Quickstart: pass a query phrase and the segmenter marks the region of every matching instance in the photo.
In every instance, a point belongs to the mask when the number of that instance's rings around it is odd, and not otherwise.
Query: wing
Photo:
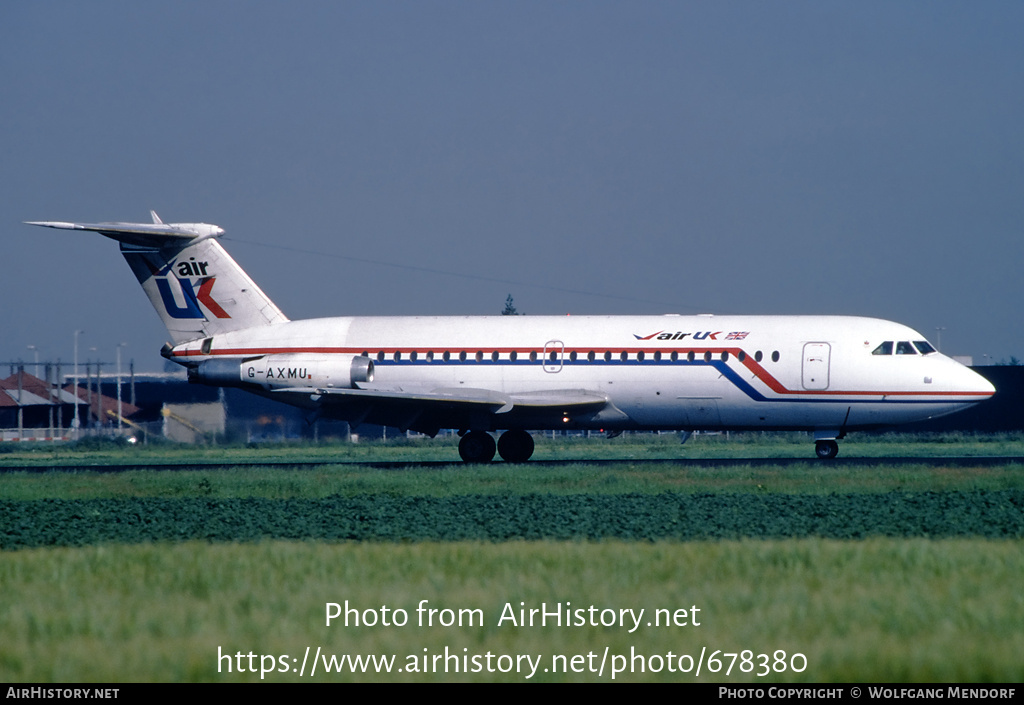
[[[354,425],[369,423],[393,426],[434,435],[442,428],[493,430],[512,428],[550,428],[597,419],[629,419],[613,406],[605,395],[587,390],[547,390],[510,394],[485,389],[447,388],[420,391],[368,387],[360,389],[321,389],[287,388],[276,390],[272,394],[307,394],[323,415],[345,420]]]

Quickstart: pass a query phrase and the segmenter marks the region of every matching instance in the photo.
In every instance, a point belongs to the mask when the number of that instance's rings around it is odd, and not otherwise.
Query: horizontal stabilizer
[[[76,223],[56,221],[26,221],[26,224],[59,229],[97,232],[112,239],[134,246],[160,249],[170,246],[183,247],[193,241],[223,235],[224,230],[218,226],[204,223],[186,223],[166,224],[158,222],[152,224],[111,222],[107,223]]]

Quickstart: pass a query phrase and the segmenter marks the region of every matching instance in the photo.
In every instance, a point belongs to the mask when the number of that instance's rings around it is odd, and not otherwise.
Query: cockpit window
[[[872,351],[872,355],[891,355],[893,351],[893,341],[885,341]]]
[[[916,349],[913,347],[909,341],[900,341],[896,343],[896,355],[916,355],[917,353]]]
[[[935,348],[931,344],[926,341],[914,341],[914,344],[917,349],[922,355],[926,355],[932,353],[937,352]]]

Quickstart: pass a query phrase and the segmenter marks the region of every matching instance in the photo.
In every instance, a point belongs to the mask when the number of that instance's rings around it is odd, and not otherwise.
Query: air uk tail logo
[[[200,305],[217,318],[226,319],[231,316],[213,299],[212,291],[217,277],[208,275],[209,262],[197,261],[194,257],[186,261],[177,263],[173,260],[153,272],[157,288],[168,315],[176,319],[202,319],[207,318]]]

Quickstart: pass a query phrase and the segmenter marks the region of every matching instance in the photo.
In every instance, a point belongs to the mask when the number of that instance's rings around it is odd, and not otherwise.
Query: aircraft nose
[[[997,390],[990,381],[975,371],[965,367],[963,370],[963,381],[962,383],[964,390],[971,394],[979,396],[979,401],[991,397]]]

